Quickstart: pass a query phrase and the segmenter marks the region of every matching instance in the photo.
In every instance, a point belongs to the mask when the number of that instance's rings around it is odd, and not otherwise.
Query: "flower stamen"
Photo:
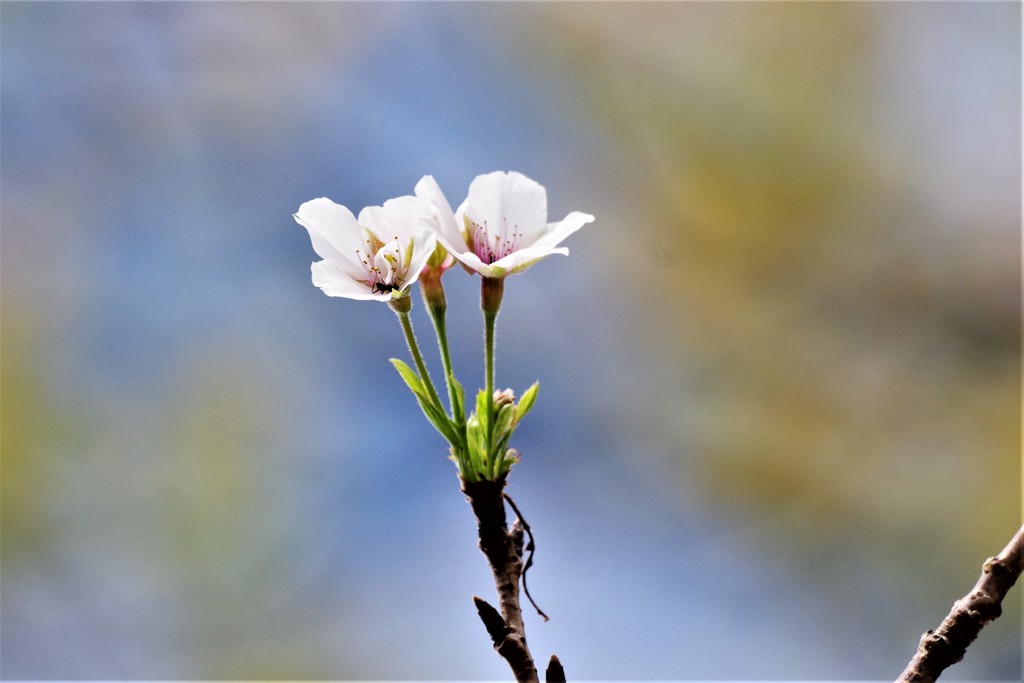
[[[393,242],[385,244],[370,239],[366,240],[368,254],[364,255],[361,249],[356,250],[357,259],[363,266],[365,274],[364,282],[374,294],[387,294],[402,288],[407,277],[408,265],[402,258],[402,252],[399,246],[399,237],[396,235]]]
[[[523,234],[520,232],[518,224],[514,224],[510,231],[506,218],[502,218],[502,226],[492,236],[486,220],[481,224],[467,217],[472,228],[469,241],[475,254],[485,263],[489,265],[520,249]]]

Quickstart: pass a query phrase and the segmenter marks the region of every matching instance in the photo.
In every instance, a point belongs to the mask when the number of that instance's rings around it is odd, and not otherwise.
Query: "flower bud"
[[[506,405],[512,405],[515,401],[515,396],[513,391],[511,388],[507,388],[502,391],[495,391],[493,397],[495,410],[499,410]]]
[[[508,448],[505,452],[503,460],[504,470],[506,471],[512,467],[515,464],[519,462],[521,458],[519,452],[513,448]]]
[[[428,308],[434,314],[445,311],[446,309],[446,300],[444,288],[441,282],[442,269],[428,267],[423,270],[419,279],[422,296]]]

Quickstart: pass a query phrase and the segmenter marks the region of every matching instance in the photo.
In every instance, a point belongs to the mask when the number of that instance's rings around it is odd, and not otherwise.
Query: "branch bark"
[[[519,582],[523,572],[523,529],[517,518],[509,529],[507,522],[503,493],[506,481],[504,476],[495,481],[462,482],[462,490],[470,503],[478,523],[479,547],[487,559],[492,571],[499,600],[500,613],[482,599],[474,597],[475,604],[497,652],[507,661],[519,683],[538,683],[538,673],[526,642],[525,632],[519,600]]]
[[[936,680],[945,669],[960,661],[983,627],[1001,615],[1001,602],[1024,569],[1024,525],[1000,554],[984,562],[982,574],[972,591],[955,603],[950,612],[937,629],[926,632],[922,637],[917,652],[896,683],[930,683]]]

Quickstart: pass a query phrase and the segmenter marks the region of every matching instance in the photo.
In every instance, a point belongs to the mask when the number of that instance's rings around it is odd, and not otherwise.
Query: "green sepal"
[[[448,256],[448,252],[440,241],[438,241],[433,252],[431,254],[427,262],[427,267],[434,269],[438,268],[443,265]]]

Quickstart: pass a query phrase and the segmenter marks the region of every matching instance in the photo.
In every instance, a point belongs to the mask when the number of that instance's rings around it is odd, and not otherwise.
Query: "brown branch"
[[[549,664],[546,670],[545,683],[566,683],[565,673],[560,661],[556,655],[552,655],[550,659]]]
[[[930,630],[923,635],[917,652],[896,683],[930,683],[936,680],[945,669],[960,661],[983,627],[1001,615],[1001,602],[1014,584],[1024,568],[1024,526],[1022,526],[1002,552],[984,563],[982,574],[972,591],[954,604],[951,611],[936,630]]]
[[[509,663],[518,683],[539,683],[538,674],[532,657],[527,646],[519,598],[519,582],[523,572],[523,529],[521,524],[514,523],[510,531],[507,524],[503,491],[506,481],[502,476],[496,481],[462,482],[462,490],[470,503],[478,523],[479,546],[491,567],[499,599],[500,613],[480,598],[474,598],[478,611],[497,651]]]

